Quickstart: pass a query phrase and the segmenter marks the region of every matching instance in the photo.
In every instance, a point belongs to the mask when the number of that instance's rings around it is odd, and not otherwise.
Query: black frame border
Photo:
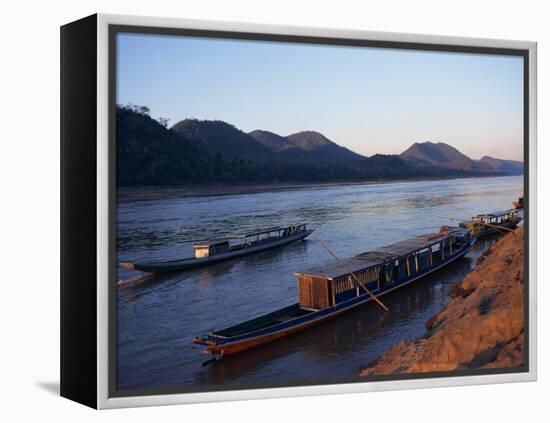
[[[97,254],[97,25],[98,15],[92,15],[61,27],[60,36],[60,178],[60,318],[60,395],[93,408],[97,407]]]
[[[326,37],[262,33],[147,26],[108,24],[108,79],[109,91],[108,96],[109,118],[109,228],[109,335],[109,365],[108,398],[119,398],[149,395],[163,395],[265,389],[276,388],[374,382],[471,376],[526,373],[530,369],[529,332],[530,325],[529,316],[529,212],[530,208],[529,195],[529,139],[530,96],[529,89],[529,49],[472,46],[447,44],[372,40],[365,39]],[[523,75],[524,103],[523,123],[524,127],[524,196],[525,200],[524,217],[525,234],[524,239],[525,274],[524,295],[524,349],[525,363],[523,367],[499,369],[474,369],[424,373],[362,377],[331,378],[303,381],[221,385],[207,385],[176,387],[122,390],[116,390],[116,158],[115,154],[116,146],[116,35],[120,33],[126,33],[223,39],[324,45],[362,47],[459,53],[485,54],[522,57],[524,65]]]

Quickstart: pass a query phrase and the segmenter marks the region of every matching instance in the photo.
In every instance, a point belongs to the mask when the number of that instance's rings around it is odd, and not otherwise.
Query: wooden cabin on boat
[[[193,244],[194,253],[194,257],[198,259],[201,258],[208,257],[213,255],[226,253],[230,251],[229,240],[219,240],[221,241],[203,242]]]
[[[304,272],[297,273],[299,294],[299,304],[303,309],[319,310],[334,306],[342,302],[366,293],[364,286],[372,293],[382,293],[408,282],[438,267],[466,245],[470,243],[470,239],[468,231],[464,229],[450,229],[445,226],[439,234],[431,234],[419,236],[382,247],[377,250],[365,252],[344,260],[346,265],[336,262],[329,265],[317,267]],[[360,283],[358,284],[349,272],[352,272]]]

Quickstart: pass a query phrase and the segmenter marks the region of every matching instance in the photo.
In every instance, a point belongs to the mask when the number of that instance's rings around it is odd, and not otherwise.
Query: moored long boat
[[[226,238],[221,240],[195,243],[193,247],[196,256],[177,260],[135,263],[123,262],[118,265],[126,269],[154,273],[165,273],[178,272],[212,264],[286,245],[304,239],[315,230],[307,228],[307,223],[285,227],[278,227]]]
[[[464,221],[460,223],[460,227],[470,230],[472,236],[479,238],[504,233],[506,229],[511,229],[516,228],[522,219],[517,209],[512,209],[508,210],[500,211],[476,215],[470,220]]]
[[[365,252],[345,260],[345,267],[339,262],[297,273],[299,292],[299,302],[268,314],[218,331],[214,331],[194,338],[194,342],[207,346],[204,352],[215,357],[234,354],[253,348],[306,329],[371,301],[373,297],[363,288],[365,287],[375,296],[383,295],[413,282],[443,267],[465,255],[475,241],[468,229],[444,227],[439,233],[422,235],[382,247],[374,251]]]

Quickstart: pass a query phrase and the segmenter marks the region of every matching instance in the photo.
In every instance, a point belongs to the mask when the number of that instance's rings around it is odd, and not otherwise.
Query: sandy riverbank
[[[360,376],[449,371],[466,369],[521,367],[524,363],[524,228],[522,226],[498,241],[478,260],[478,266],[459,283],[452,288],[449,295],[453,298],[443,311],[435,315],[426,322],[428,333],[424,338],[414,341],[403,341],[384,353],[372,363],[360,371]]]

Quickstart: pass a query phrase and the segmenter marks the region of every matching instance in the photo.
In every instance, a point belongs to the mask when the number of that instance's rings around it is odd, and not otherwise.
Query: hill
[[[415,143],[398,156],[409,163],[418,166],[435,166],[453,169],[459,169],[467,171],[482,172],[504,175],[519,175],[523,173],[523,163],[510,160],[502,160],[487,156],[484,157],[480,160],[474,160],[459,151],[455,148],[447,144],[441,142],[435,143],[429,142]]]
[[[117,185],[122,186],[183,185],[193,183],[235,182],[246,181],[253,176],[260,180],[262,176],[253,163],[242,160],[235,160],[229,161],[223,158],[221,154],[214,154],[204,145],[190,140],[179,133],[168,129],[163,125],[135,106],[117,106],[116,113],[116,163]]]
[[[170,131],[154,119],[132,107],[117,107],[116,116],[116,162],[117,184],[124,186],[133,185],[152,185],[161,184],[168,179],[176,183],[198,180],[200,175],[196,172],[196,167],[209,160],[209,155],[187,140]]]
[[[222,154],[224,158],[229,159],[239,158],[246,159],[250,159],[267,158],[274,155],[272,151],[249,135],[234,126],[222,121],[215,121],[191,119],[185,119],[173,125],[171,129],[175,132],[192,141],[201,144],[214,154],[218,153]]]
[[[258,131],[248,134],[227,123],[220,121],[202,121],[191,119],[182,120],[169,129],[164,124],[150,117],[146,107],[134,106],[116,106],[116,140],[117,186],[164,186],[230,183],[237,184],[310,183],[367,181],[421,178],[437,178],[496,175],[504,175],[509,167],[517,164],[486,158],[482,162],[471,164],[468,158],[449,146],[439,143],[432,148],[416,144],[400,156],[376,154],[370,157],[364,157],[336,144],[318,132],[306,131],[284,137],[265,131]]]
[[[271,132],[263,130],[256,130],[249,133],[250,136],[272,151],[276,153],[280,152],[289,148],[293,148],[294,147],[287,138]]]
[[[476,171],[485,172],[489,174],[493,173],[515,175],[523,174],[523,163],[519,161],[497,159],[489,156],[485,156],[479,160],[473,160],[455,148],[447,144],[440,142],[436,143],[430,142],[425,142],[421,143],[416,143],[400,154],[400,157],[409,163],[416,166],[435,166],[453,169],[461,169],[467,171]]]
[[[419,143],[417,142],[400,154],[400,157],[407,161],[417,164],[432,165],[438,165],[453,168],[468,168],[473,162],[473,161],[453,147],[444,143],[439,143],[427,142]]]
[[[470,158],[455,148],[447,144],[440,142],[436,143],[430,142],[425,142],[421,143],[416,143],[400,154],[400,157],[413,164],[419,166],[428,165],[454,169],[458,169],[474,171],[493,171],[494,169],[485,163],[475,161]]]
[[[343,164],[323,163],[324,164],[284,161],[271,151],[231,125],[221,122],[186,120],[177,125],[178,130],[169,129],[149,116],[147,109],[137,106],[116,106],[116,152],[117,186],[171,186],[197,184],[230,183],[234,184],[261,183],[298,182],[312,183],[317,182],[356,180],[364,179],[368,173],[365,169],[349,167]],[[242,158],[249,156],[247,151],[239,151],[239,148],[248,148],[255,143],[261,146],[254,150],[254,160]],[[230,147],[237,144],[237,148]]]
[[[518,175],[524,173],[524,167],[523,162],[519,161],[498,159],[488,156],[483,156],[479,162],[484,164],[492,168],[493,170],[510,174]]]
[[[351,161],[363,159],[364,157],[344,147],[340,146],[327,138],[319,132],[311,131],[304,131],[284,137],[268,131],[256,130],[248,134],[283,159],[288,160],[315,161]]]
[[[286,157],[289,157],[293,154],[309,159],[318,160],[351,161],[362,159],[365,157],[352,151],[333,142],[320,133],[313,131],[305,131],[293,134],[286,137],[294,147],[285,151]]]

